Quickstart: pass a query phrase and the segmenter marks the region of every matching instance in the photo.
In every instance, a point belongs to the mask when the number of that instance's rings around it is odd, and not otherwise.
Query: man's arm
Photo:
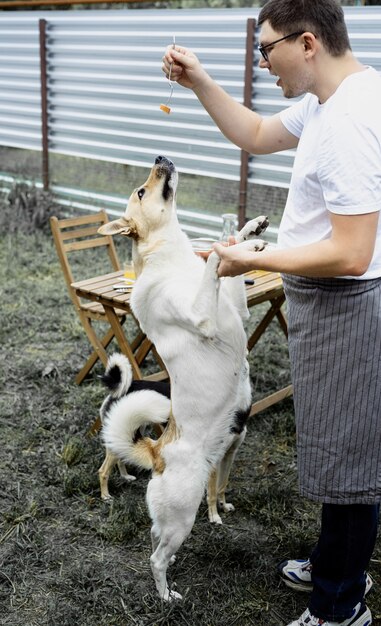
[[[316,243],[288,249],[271,249],[260,252],[249,252],[238,245],[226,247],[215,243],[214,248],[221,260],[218,272],[220,276],[235,276],[254,269],[260,269],[310,277],[360,276],[365,273],[371,261],[374,251],[379,216],[379,212],[367,213],[369,214],[345,216],[331,213],[332,233],[330,238]]]
[[[202,67],[196,55],[185,48],[176,45],[176,49],[169,46],[163,59],[163,70],[167,76],[172,62],[171,79],[184,87],[192,89],[208,113],[225,136],[232,142],[241,148],[252,154],[265,154],[293,148],[297,146],[298,138],[291,134],[283,125],[278,114],[266,119],[236,101],[215,82]]]

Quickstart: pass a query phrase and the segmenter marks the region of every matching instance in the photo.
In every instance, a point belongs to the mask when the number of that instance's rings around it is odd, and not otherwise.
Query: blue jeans
[[[376,540],[380,505],[364,505],[360,504],[348,505],[323,504],[321,532],[318,543],[311,556],[313,589],[309,605],[310,612],[316,617],[335,622],[339,622],[349,618],[352,614],[353,609],[359,602],[363,603],[366,577],[365,573],[374,549]]]

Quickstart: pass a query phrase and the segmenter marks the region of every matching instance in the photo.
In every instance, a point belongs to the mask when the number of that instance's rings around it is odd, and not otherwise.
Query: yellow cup
[[[131,281],[135,280],[136,277],[133,265],[130,263],[126,263],[124,266],[124,273],[123,275],[126,280]]]

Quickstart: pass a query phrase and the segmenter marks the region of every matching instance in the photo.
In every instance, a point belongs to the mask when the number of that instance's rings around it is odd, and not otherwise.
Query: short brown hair
[[[333,56],[341,56],[351,47],[345,22],[343,9],[336,0],[268,0],[260,12],[258,20],[258,26],[267,20],[273,29],[282,34],[304,31],[309,31],[315,34],[322,42],[327,51]]]

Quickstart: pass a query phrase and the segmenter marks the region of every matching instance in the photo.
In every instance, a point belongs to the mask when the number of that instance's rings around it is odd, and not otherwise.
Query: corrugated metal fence
[[[258,16],[258,9],[142,10],[24,12],[2,13],[0,24],[0,145],[41,150],[41,114],[39,20],[46,19],[47,90],[48,110],[48,143],[50,152],[147,167],[151,165],[155,155],[161,152],[173,159],[181,172],[236,181],[240,179],[241,151],[226,140],[212,123],[192,92],[175,85],[171,106],[173,112],[167,117],[158,106],[168,98],[168,85],[161,71],[161,58],[165,47],[176,35],[176,42],[194,50],[210,74],[238,101],[243,101],[244,87],[247,19]],[[355,7],[344,9],[353,50],[360,60],[381,70],[381,7]],[[288,187],[294,155],[292,151],[249,159],[249,183],[282,187]],[[258,69],[258,52],[255,50],[251,107],[263,115],[270,115],[289,105],[267,71]]]

